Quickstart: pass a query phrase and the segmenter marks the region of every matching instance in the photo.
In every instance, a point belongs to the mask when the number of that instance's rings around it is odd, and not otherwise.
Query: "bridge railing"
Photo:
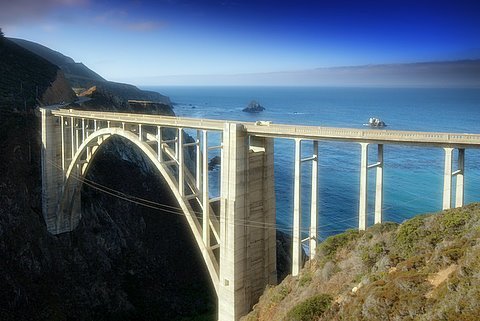
[[[352,141],[356,142],[367,141],[394,144],[426,145],[435,146],[467,146],[471,148],[480,148],[480,134],[454,133],[406,131],[375,129],[360,129],[293,125],[273,124],[261,125],[261,121],[257,123],[249,122],[235,122],[242,124],[247,132],[251,135],[274,137],[331,140]],[[194,129],[217,130],[221,131],[229,121],[153,115],[109,112],[82,111],[70,109],[61,109],[53,112],[54,115],[61,116],[122,122],[127,123],[188,128]]]

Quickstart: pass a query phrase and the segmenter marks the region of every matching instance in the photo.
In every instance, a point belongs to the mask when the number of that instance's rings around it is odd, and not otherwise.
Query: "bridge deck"
[[[294,138],[318,140],[331,140],[353,142],[364,142],[393,144],[414,145],[468,148],[480,148],[480,134],[454,133],[405,131],[377,129],[361,129],[295,125],[275,124],[258,125],[253,122],[234,121],[243,125],[248,133],[252,135],[265,137]],[[140,124],[155,126],[177,127],[197,129],[215,130],[222,131],[226,123],[233,121],[166,116],[143,114],[108,112],[86,111],[67,109],[61,109],[51,112],[57,116],[72,117],[89,119]]]

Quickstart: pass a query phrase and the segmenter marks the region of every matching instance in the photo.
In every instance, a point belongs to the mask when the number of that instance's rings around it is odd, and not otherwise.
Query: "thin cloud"
[[[162,22],[148,21],[143,21],[145,22],[141,22],[131,23],[127,25],[128,30],[143,32],[151,31],[163,28],[166,24]]]
[[[118,28],[139,32],[144,32],[153,31],[165,27],[167,23],[160,21],[147,20],[143,21],[138,21],[131,17],[126,10],[116,9],[112,10],[109,10],[105,12],[94,17],[94,22],[97,23],[109,26],[109,27]]]
[[[42,19],[55,10],[64,7],[76,7],[87,6],[90,2],[90,0],[41,0],[43,1],[35,0],[17,0],[11,1],[5,0],[7,1],[1,1],[0,20],[3,25],[14,25],[21,22]]]

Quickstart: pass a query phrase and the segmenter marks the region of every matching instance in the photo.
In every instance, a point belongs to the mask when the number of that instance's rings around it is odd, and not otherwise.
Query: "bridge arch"
[[[121,137],[134,145],[153,165],[163,178],[172,192],[184,215],[197,245],[201,252],[215,290],[218,295],[218,265],[215,257],[212,251],[206,247],[202,239],[201,226],[195,215],[194,210],[186,198],[181,195],[178,188],[178,182],[174,174],[165,163],[160,162],[156,151],[149,145],[145,142],[140,140],[138,135],[133,132],[120,128],[104,128],[96,131],[88,136],[78,148],[66,172],[64,186],[57,213],[57,229],[62,230],[68,227],[70,230],[76,227],[81,218],[81,205],[80,194],[84,179],[99,149],[114,136]]]

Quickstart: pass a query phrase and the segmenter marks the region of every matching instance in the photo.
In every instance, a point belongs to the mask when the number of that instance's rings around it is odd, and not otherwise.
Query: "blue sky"
[[[150,77],[172,75],[233,74],[301,70],[322,67],[366,64],[395,63],[468,58],[480,58],[480,1],[412,1],[408,0],[358,1],[337,0],[321,1],[301,0],[295,1],[247,0],[159,0],[125,0],[121,1],[105,0],[0,0],[0,26],[6,35],[38,42],[63,53],[86,65],[109,80],[133,82]]]

